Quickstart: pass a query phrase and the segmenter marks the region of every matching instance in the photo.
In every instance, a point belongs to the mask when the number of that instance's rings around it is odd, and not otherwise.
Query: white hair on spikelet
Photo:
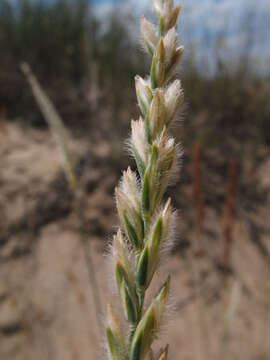
[[[172,137],[168,133],[183,106],[184,96],[180,80],[170,81],[176,75],[176,70],[183,53],[183,46],[178,46],[178,38],[175,26],[180,9],[180,5],[174,6],[174,0],[154,0],[153,5],[158,17],[158,27],[143,17],[141,19],[141,31],[144,48],[152,57],[150,76],[144,79],[137,75],[135,79],[136,94],[141,115],[137,121],[131,120],[131,135],[127,144],[130,152],[135,160],[138,172],[134,172],[129,168],[125,171],[115,192],[116,204],[120,221],[120,227],[114,237],[109,254],[112,278],[119,303],[122,310],[116,316],[112,308],[117,308],[118,304],[108,307],[108,319],[105,326],[106,330],[107,353],[110,360],[168,360],[168,347],[162,348],[158,354],[154,354],[152,350],[152,344],[164,320],[164,311],[168,302],[170,283],[170,276],[153,296],[149,296],[153,292],[147,292],[153,278],[157,272],[160,262],[166,257],[174,242],[175,238],[176,211],[172,207],[171,199],[163,201],[164,194],[175,175],[179,173],[179,166],[182,150]],[[122,321],[119,316],[123,318],[129,326],[128,330],[120,331],[120,325]],[[144,299],[147,294],[147,303]]]

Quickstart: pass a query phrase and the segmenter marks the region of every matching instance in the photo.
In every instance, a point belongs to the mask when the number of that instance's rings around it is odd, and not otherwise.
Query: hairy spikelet
[[[157,27],[142,16],[141,21],[141,31],[144,47],[152,57],[152,61],[149,78],[144,79],[137,75],[135,79],[135,84],[138,103],[141,113],[140,119],[131,121],[131,137],[129,141],[129,148],[137,164],[138,175],[129,168],[124,172],[121,180],[115,191],[116,203],[120,221],[120,227],[114,238],[111,254],[115,281],[123,312],[123,316],[129,325],[129,333],[125,336],[121,332],[111,306],[108,307],[108,324],[106,328],[107,347],[110,360],[166,360],[168,356],[168,346],[161,350],[155,358],[151,347],[162,322],[165,305],[167,301],[170,284],[169,277],[149,303],[145,305],[145,294],[151,282],[157,271],[161,256],[172,242],[175,214],[172,208],[171,199],[163,202],[163,197],[175,168],[177,162],[178,146],[168,132],[170,127],[180,110],[184,100],[183,91],[179,79],[169,83],[174,75],[183,51],[183,47],[178,45],[178,38],[175,26],[181,6],[174,6],[173,0],[153,0],[153,7],[159,18]]]

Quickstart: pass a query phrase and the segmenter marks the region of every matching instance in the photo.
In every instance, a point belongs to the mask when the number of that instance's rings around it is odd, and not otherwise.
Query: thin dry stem
[[[228,166],[228,187],[225,207],[223,221],[224,246],[223,260],[225,265],[228,265],[231,257],[232,248],[233,244],[233,235],[234,219],[236,200],[237,178],[237,164],[235,160],[230,160]]]
[[[201,173],[201,150],[200,145],[197,141],[193,146],[192,153],[192,172],[193,194],[193,199],[195,208],[196,216],[196,254],[202,254],[204,249],[202,243],[203,230],[204,214],[204,207],[202,199]]]
[[[78,187],[78,183],[74,169],[68,145],[69,135],[60,116],[57,111],[54,105],[48,97],[46,93],[39,83],[28,64],[25,63],[21,64],[21,69],[25,76],[31,88],[36,101],[44,117],[47,122],[52,133],[55,138],[59,148],[59,152],[63,160],[63,167],[71,190],[74,196],[74,205],[75,211],[78,217],[79,225],[80,240],[82,245],[90,283],[95,308],[95,312],[97,319],[97,323],[101,332],[102,327],[100,315],[101,315],[101,300],[99,294],[99,289],[91,253],[87,244],[88,235],[86,231],[85,221],[86,222],[83,211],[83,195]]]

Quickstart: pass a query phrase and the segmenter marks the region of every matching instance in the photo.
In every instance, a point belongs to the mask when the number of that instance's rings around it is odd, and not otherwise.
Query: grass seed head
[[[123,233],[119,230],[114,239],[113,248],[115,277],[124,315],[130,326],[130,331],[126,340],[128,344],[128,351],[124,354],[122,345],[118,339],[118,331],[112,314],[108,314],[110,318],[107,330],[107,339],[111,360],[154,360],[151,347],[161,324],[170,286],[170,279],[167,280],[145,310],[144,300],[146,292],[157,271],[161,256],[165,254],[164,250],[171,242],[174,215],[170,199],[162,206],[162,200],[170,180],[177,153],[174,139],[168,135],[168,128],[175,118],[183,102],[183,91],[179,80],[175,80],[172,84],[167,84],[175,74],[179,61],[183,53],[183,47],[178,45],[178,39],[175,26],[180,9],[180,5],[175,7],[173,0],[154,0],[153,5],[159,19],[157,27],[142,16],[141,21],[141,31],[144,45],[152,57],[150,73],[148,81],[136,75],[135,83],[137,99],[142,115],[139,120],[131,122],[131,132],[130,147],[136,162],[139,176],[129,168],[124,172],[119,185],[115,191],[116,203]],[[159,353],[157,360],[168,360],[168,346]]]

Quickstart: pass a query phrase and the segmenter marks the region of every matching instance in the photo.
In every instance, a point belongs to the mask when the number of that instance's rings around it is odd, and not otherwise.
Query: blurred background
[[[150,63],[140,44],[139,17],[143,13],[153,19],[150,0],[0,0],[0,312],[0,358],[4,360],[68,360],[101,359],[103,314],[108,298],[108,283],[104,255],[118,222],[114,202],[114,189],[124,168],[134,163],[125,150],[124,143],[130,132],[130,120],[139,116],[134,89],[134,75],[148,75]],[[195,360],[224,359],[270,360],[270,196],[270,0],[182,0],[182,10],[178,26],[181,44],[185,44],[185,54],[178,71],[185,91],[185,104],[177,126],[171,130],[184,149],[181,169],[175,182],[168,192],[179,212],[176,243],[169,259],[161,266],[159,279],[172,272],[174,312],[173,318],[162,335],[162,343],[170,342],[171,359]],[[22,72],[21,63],[27,63],[32,69]],[[59,115],[48,105],[47,96],[51,99]]]

